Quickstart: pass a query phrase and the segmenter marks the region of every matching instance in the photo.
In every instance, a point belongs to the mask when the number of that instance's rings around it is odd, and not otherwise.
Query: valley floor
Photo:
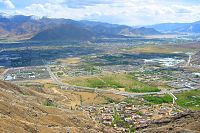
[[[94,44],[88,43],[74,45],[70,44],[62,44],[57,45],[50,41],[47,46],[44,42],[34,43],[30,43],[27,48],[27,42],[23,42],[11,44],[5,44],[1,45],[0,54],[0,78],[0,114],[0,132],[30,132],[34,133],[39,132],[46,133],[61,132],[84,133],[89,132],[93,133],[100,132],[104,133],[121,132],[186,132],[200,132],[199,126],[199,122],[200,98],[200,66],[198,63],[198,52],[200,48],[199,42],[187,42],[187,40],[170,38],[158,39],[153,38],[149,39],[139,39],[122,41],[120,40],[110,40],[110,42],[99,42]]]

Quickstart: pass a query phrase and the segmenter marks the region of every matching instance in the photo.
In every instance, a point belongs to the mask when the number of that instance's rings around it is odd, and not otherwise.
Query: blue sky
[[[200,0],[0,0],[0,12],[6,13],[10,15],[20,14],[25,15],[33,15],[41,17],[44,16],[52,18],[66,18],[78,20],[90,20],[121,24],[134,25],[148,25],[157,23],[172,22],[191,22],[200,20]]]

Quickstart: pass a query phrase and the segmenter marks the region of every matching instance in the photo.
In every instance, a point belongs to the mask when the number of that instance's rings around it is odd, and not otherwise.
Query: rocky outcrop
[[[151,132],[152,133],[186,133],[199,133],[200,131],[200,111],[195,112],[189,111],[187,112],[181,113],[171,118],[167,118],[159,120],[154,121],[150,124],[144,129],[138,129],[139,132],[147,133]]]
[[[200,65],[200,51],[198,52],[193,56],[192,57],[191,63],[196,65]]]

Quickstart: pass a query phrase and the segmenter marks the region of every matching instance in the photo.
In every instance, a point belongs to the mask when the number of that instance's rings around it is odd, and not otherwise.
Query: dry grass
[[[184,47],[180,47],[164,46],[143,46],[139,47],[136,47],[126,50],[130,52],[143,53],[162,53],[167,54],[179,52],[192,52],[196,49],[189,49]]]
[[[187,71],[190,72],[200,72],[200,68],[188,67],[184,69]]]
[[[100,132],[104,132],[104,127],[93,121],[90,118],[87,114],[79,110],[75,110],[74,106],[71,111],[71,102],[78,100],[80,96],[72,93],[73,92],[67,92],[60,89],[57,86],[53,85],[48,86],[48,85],[43,88],[32,87],[26,88],[20,88],[16,86],[0,81],[0,96],[2,100],[0,100],[0,115],[1,119],[0,124],[0,132],[18,132],[22,133],[35,132],[47,133],[60,132],[66,132],[66,129],[70,128],[72,133],[93,132],[93,131]],[[47,106],[43,104],[46,99],[52,99],[57,106]],[[109,132],[115,132],[114,130]]]
[[[82,104],[87,105],[89,105],[96,104],[94,105],[99,104],[104,104],[108,102],[107,99],[108,98],[110,98],[115,101],[122,101],[125,97],[118,95],[117,95],[110,93],[98,93],[82,92],[76,92],[72,93],[75,94],[79,95],[80,98],[82,98]]]
[[[6,70],[4,68],[0,68],[0,74],[1,74]]]
[[[121,101],[125,98],[123,96],[107,93],[102,93],[84,92],[68,91],[64,91],[59,88],[60,87],[54,84],[45,84],[44,87],[46,91],[46,92],[54,94],[59,95],[59,98],[57,100],[63,104],[64,104],[69,107],[74,109],[81,105],[82,104],[87,105],[98,104],[102,104],[107,103],[107,99],[108,97],[114,100],[115,101]]]
[[[101,96],[95,93],[85,92],[74,92],[74,95],[75,93],[78,97],[79,95],[79,104],[81,99],[82,99],[82,104],[86,105],[90,104],[88,105],[97,104],[102,104],[106,102],[106,100]]]
[[[36,80],[31,80],[31,82],[41,83],[42,84],[53,83],[52,79],[38,79]]]
[[[77,58],[71,58],[59,59],[58,62],[63,63],[72,64],[76,64],[80,63],[81,59],[82,58],[75,57]]]

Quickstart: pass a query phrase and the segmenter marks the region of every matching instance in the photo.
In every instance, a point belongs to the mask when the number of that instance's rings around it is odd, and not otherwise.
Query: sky
[[[175,22],[192,22],[200,20],[200,0],[0,0],[0,12],[5,13],[9,15],[15,15],[19,14],[24,15],[32,15],[40,17],[59,18],[64,18],[78,20],[88,20],[106,22],[110,23],[123,24],[134,26],[139,25],[148,25],[160,23]]]

